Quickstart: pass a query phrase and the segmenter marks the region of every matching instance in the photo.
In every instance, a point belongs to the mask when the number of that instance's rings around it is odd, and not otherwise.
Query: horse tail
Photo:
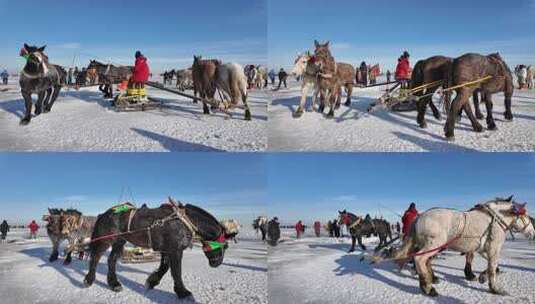
[[[414,252],[416,248],[415,249],[416,241],[415,243],[416,237],[416,222],[413,222],[413,223],[410,228],[409,232],[401,247],[395,250],[392,254],[392,259],[398,261],[399,264],[403,265],[411,252]]]

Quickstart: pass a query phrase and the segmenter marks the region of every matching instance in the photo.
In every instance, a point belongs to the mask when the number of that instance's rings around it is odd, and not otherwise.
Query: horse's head
[[[202,57],[200,54],[199,56],[195,55],[194,56],[193,65],[199,64],[202,59]]]
[[[339,225],[344,225],[348,226],[359,220],[360,218],[354,214],[348,212],[344,209],[343,211],[338,211],[339,215],[337,220]]]
[[[328,55],[330,58],[331,54],[329,48],[329,44],[330,42],[328,41],[322,44],[315,40],[314,42],[315,46],[315,52],[314,52],[316,56],[323,56]]]
[[[493,201],[487,203],[490,207],[503,217],[505,221],[513,232],[523,233],[527,237],[532,239],[535,235],[535,228],[532,223],[529,216],[527,207],[526,203],[521,204],[514,201],[512,195],[507,198],[497,198]]]
[[[297,58],[294,61],[294,65],[293,69],[291,73],[295,76],[300,76],[305,72],[306,66],[309,61],[311,57],[309,53],[308,52],[303,54],[298,54]]]
[[[49,214],[43,216],[43,221],[47,222],[46,228],[48,233],[54,235],[59,235],[62,233],[63,227],[62,228],[61,213],[64,211],[61,209],[53,208],[49,208]]]
[[[44,52],[46,45],[41,47],[31,46],[24,44],[24,48],[28,55],[26,64],[25,69],[26,69],[32,72],[46,72],[48,60],[48,56]]]
[[[225,229],[216,218],[204,210],[194,205],[187,204],[185,206],[186,214],[198,230],[203,246],[202,248],[208,260],[211,267],[218,267],[223,261],[224,257],[224,253],[228,246],[225,235]]]

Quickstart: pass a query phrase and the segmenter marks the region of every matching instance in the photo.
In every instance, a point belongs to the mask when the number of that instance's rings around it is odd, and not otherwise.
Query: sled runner
[[[148,97],[145,88],[140,89],[132,88],[121,89],[119,94],[114,99],[112,103],[116,110],[117,111],[144,111],[153,109],[161,107],[162,103],[154,99]]]
[[[150,249],[146,249],[139,247],[135,247],[131,248],[125,248],[122,255],[121,259],[122,263],[129,264],[141,263],[145,263],[152,262],[160,260],[161,257],[159,253],[154,251]]]

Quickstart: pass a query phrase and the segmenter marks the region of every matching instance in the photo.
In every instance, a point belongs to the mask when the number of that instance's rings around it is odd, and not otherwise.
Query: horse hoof
[[[334,111],[330,111],[326,116],[328,118],[334,118]]]
[[[351,101],[347,101],[343,104],[348,107],[351,105]]]
[[[355,251],[354,249],[351,249],[347,252],[350,253],[351,253]]]
[[[488,125],[488,130],[495,131],[493,130],[497,130],[497,126],[495,124],[492,124]]]
[[[513,116],[512,113],[508,112],[505,112],[504,114],[504,118],[509,121],[512,121],[513,120]]]
[[[424,123],[419,123],[419,127],[423,129],[427,128],[427,123],[423,122]]]
[[[509,295],[506,291],[494,288],[490,290],[491,292],[492,293],[498,295],[505,296]]]
[[[430,290],[428,295],[432,297],[437,297],[438,295],[438,293],[434,287],[432,287],[431,290]]]
[[[469,281],[476,281],[477,279],[478,278],[474,275],[472,274],[465,277],[465,279]]]
[[[481,114],[477,114],[475,115],[478,120],[481,120],[485,117]]]
[[[486,283],[487,279],[485,275],[480,275],[478,281],[480,281],[478,282],[482,284]]]
[[[37,116],[41,114],[41,110],[37,110],[37,108],[34,112],[35,116]]]
[[[31,119],[29,118],[24,118],[20,121],[20,125],[27,125],[29,124]]]
[[[123,289],[124,288],[120,285],[115,286],[111,287],[111,290],[115,292],[121,292]]]
[[[440,283],[440,279],[437,277],[433,277],[432,282],[433,284],[437,284]]]
[[[90,287],[93,283],[94,282],[90,281],[86,278],[85,280],[84,278],[84,286],[86,287]]]
[[[479,126],[474,127],[474,131],[478,133],[484,132],[483,131],[483,127],[479,125]]]
[[[66,260],[68,259],[64,260],[63,265],[69,265],[71,262],[71,260]]]
[[[192,294],[189,290],[185,289],[184,290],[178,291],[176,293],[178,297],[179,298],[181,299],[191,296]]]

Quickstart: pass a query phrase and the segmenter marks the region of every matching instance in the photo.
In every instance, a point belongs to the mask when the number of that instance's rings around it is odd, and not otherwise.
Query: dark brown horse
[[[221,63],[219,60],[203,60],[201,56],[194,56],[192,68],[193,88],[195,96],[199,95],[202,99],[214,100],[214,96],[216,92],[217,68]],[[210,110],[205,102],[203,102],[203,114],[210,114]]]
[[[91,60],[87,68],[87,71],[92,70],[96,70],[98,77],[99,90],[104,94],[105,98],[113,98],[113,84],[118,84],[125,80],[129,80],[133,73],[133,66],[115,66],[111,64],[106,64],[99,62],[95,60]]]
[[[95,271],[101,257],[111,245],[112,250],[108,258],[108,272],[107,279],[109,287],[115,291],[121,291],[122,287],[116,277],[116,264],[122,253],[127,241],[139,247],[150,248],[161,253],[161,260],[159,268],[149,276],[146,282],[147,288],[151,289],[158,285],[162,277],[170,268],[174,281],[174,291],[180,299],[191,295],[190,291],[186,289],[182,280],[182,256],[185,249],[192,246],[192,241],[197,240],[203,244],[203,252],[208,259],[210,267],[218,267],[223,261],[225,249],[228,247],[225,230],[216,218],[201,208],[191,205],[176,204],[171,198],[170,203],[162,205],[158,208],[149,208],[144,205],[138,209],[128,204],[119,205],[98,216],[93,232],[90,246],[91,256],[89,271],[84,280],[85,286],[91,286],[95,279]]]
[[[486,56],[472,53],[469,53],[457,58],[453,61],[450,75],[448,83],[448,87],[459,85],[478,80],[488,76],[493,76],[489,80],[470,86],[464,86],[456,89],[457,94],[449,110],[448,117],[444,129],[446,138],[450,139],[454,138],[454,129],[457,116],[461,109],[465,110],[471,122],[473,129],[477,132],[482,132],[483,128],[477,120],[468,104],[468,100],[475,90],[479,89],[481,93],[481,97],[486,106],[487,112],[486,122],[489,130],[496,130],[496,125],[493,116],[492,94],[499,92],[504,92],[505,98],[505,109],[504,116],[506,120],[512,120],[513,116],[511,110],[511,100],[514,88],[512,78],[512,74],[509,68],[498,53],[491,54]]]
[[[329,42],[322,44],[315,40],[315,57],[321,69],[321,73],[319,75],[319,79],[318,84],[321,92],[325,93],[325,98],[330,108],[327,117],[334,117],[334,113],[338,96],[341,90],[341,86],[339,80],[338,81],[337,66],[335,60],[331,54],[329,48]],[[322,103],[318,111],[323,113],[324,107],[324,103]]]

